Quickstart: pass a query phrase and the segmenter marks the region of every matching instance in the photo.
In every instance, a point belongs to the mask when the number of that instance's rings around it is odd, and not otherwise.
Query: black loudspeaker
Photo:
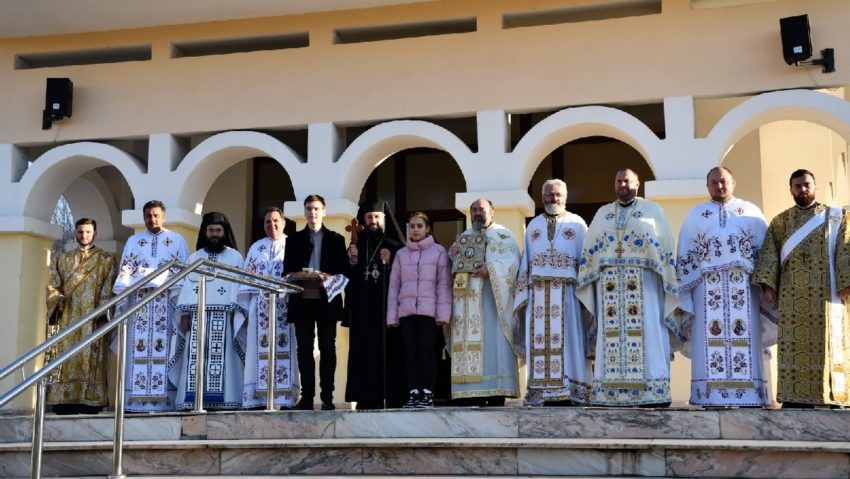
[[[72,116],[73,84],[69,78],[47,78],[45,104],[45,112],[50,115],[51,119],[56,120]]]
[[[781,18],[780,23],[783,51],[784,60],[790,65],[809,59],[812,55],[812,43],[808,15],[801,15],[791,17]]]

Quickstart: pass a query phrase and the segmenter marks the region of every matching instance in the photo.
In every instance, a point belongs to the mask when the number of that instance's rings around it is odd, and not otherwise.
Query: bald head
[[[483,198],[477,200],[470,205],[470,213],[473,229],[479,231],[488,227],[489,227],[492,222],[494,214],[494,209],[490,200],[484,199]]]

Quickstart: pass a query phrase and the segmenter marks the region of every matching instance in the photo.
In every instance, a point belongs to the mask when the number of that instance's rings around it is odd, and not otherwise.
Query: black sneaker
[[[333,403],[331,402],[323,402],[321,406],[321,410],[326,411],[336,410],[335,409],[335,407]]]
[[[412,390],[409,397],[408,401],[402,406],[405,409],[411,409],[416,408],[419,400],[419,394],[418,390]]]
[[[301,399],[294,407],[293,409],[296,410],[313,410],[314,408],[312,400]]]
[[[415,404],[415,407],[423,409],[426,408],[433,408],[434,403],[433,402],[433,394],[430,392],[423,392],[419,397]]]

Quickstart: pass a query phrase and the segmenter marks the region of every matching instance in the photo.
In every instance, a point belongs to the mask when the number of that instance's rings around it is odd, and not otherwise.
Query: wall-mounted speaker
[[[47,78],[45,104],[45,110],[49,111],[54,119],[58,119],[72,116],[73,88],[73,82],[68,78]]]
[[[45,106],[43,112],[43,118],[42,129],[50,129],[54,120],[58,120],[72,116],[73,92],[73,82],[68,78],[47,78],[45,100]]]
[[[812,43],[808,15],[800,15],[780,19],[780,25],[784,60],[790,65],[809,59],[812,55]]]

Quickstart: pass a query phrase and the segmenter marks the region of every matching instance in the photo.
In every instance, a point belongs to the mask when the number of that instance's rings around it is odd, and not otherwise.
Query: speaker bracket
[[[821,58],[804,61],[796,62],[795,65],[822,65],[822,73],[831,73],[835,72],[834,48],[827,48],[822,50],[821,51]]]
[[[52,123],[53,119],[51,113],[47,110],[43,110],[42,125],[42,130],[48,130],[52,128]]]

